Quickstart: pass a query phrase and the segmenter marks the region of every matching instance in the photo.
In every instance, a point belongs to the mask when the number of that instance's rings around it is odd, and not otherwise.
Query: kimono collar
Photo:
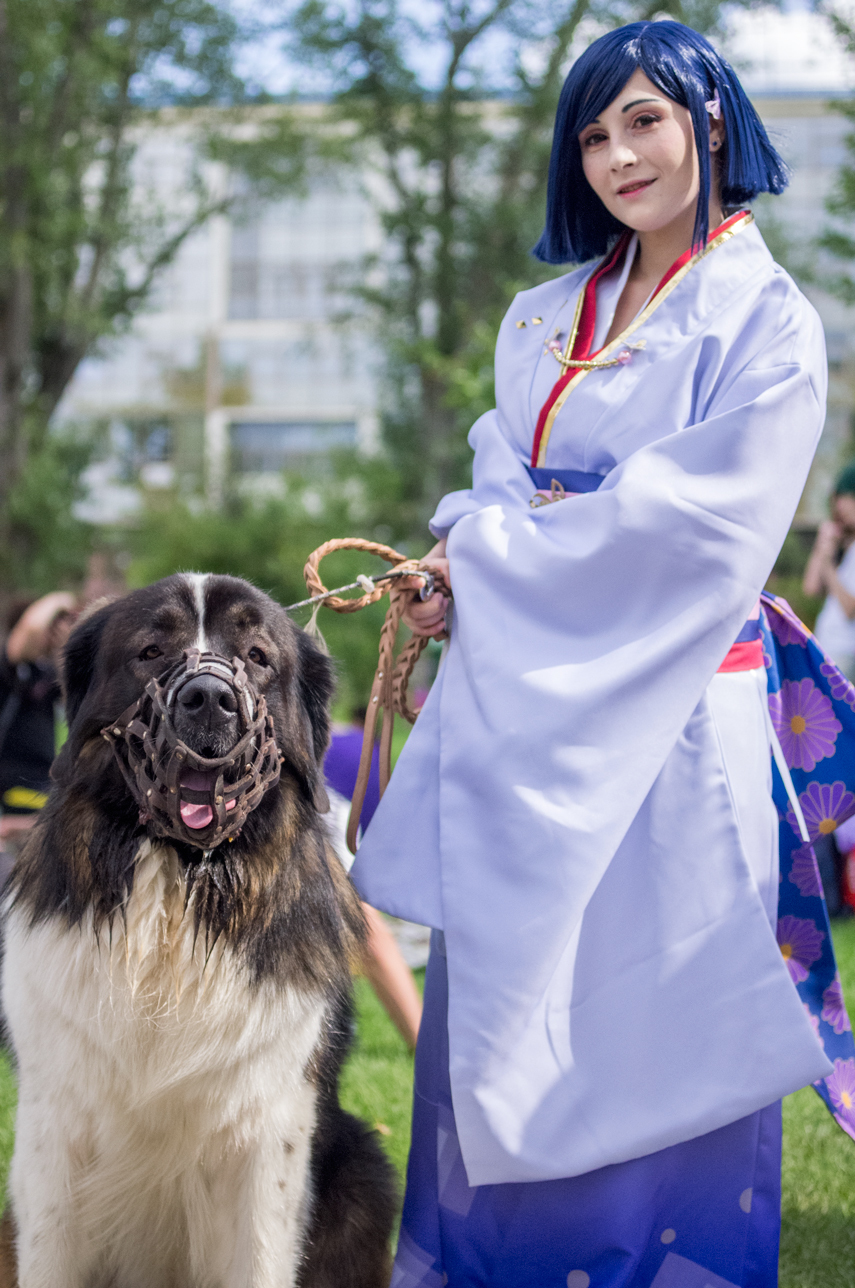
[[[623,331],[594,355],[590,351],[596,324],[596,287],[601,278],[614,269],[626,252],[632,236],[630,231],[625,232],[602,262],[596,267],[580,292],[568,342],[563,354],[554,354],[564,370],[550,393],[539,415],[532,448],[531,465],[536,467],[545,465],[546,450],[554,421],[570,392],[591,370],[620,365],[631,356],[626,345],[627,338],[645,322],[698,262],[754,221],[751,212],[740,211],[726,220],[712,231],[704,248],[699,252],[686,251],[669,267],[644,307]]]

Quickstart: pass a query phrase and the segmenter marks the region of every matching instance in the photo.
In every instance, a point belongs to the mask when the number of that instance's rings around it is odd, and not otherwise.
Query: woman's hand
[[[65,643],[77,612],[78,606],[75,596],[66,592],[52,592],[37,600],[27,608],[8,636],[6,644],[6,655],[12,665],[49,657],[56,653]]]
[[[401,582],[402,587],[414,590],[413,597],[403,610],[402,619],[414,634],[439,639],[446,639],[445,618],[449,603],[448,597],[437,591],[428,601],[421,601],[418,594],[423,584],[419,578],[412,578]],[[446,539],[444,538],[421,560],[424,564],[436,570],[443,578],[447,586],[451,587],[449,564],[446,554]]]
[[[829,589],[829,575],[834,572],[836,558],[839,551],[842,533],[839,525],[832,520],[825,520],[820,525],[814,545],[803,578],[803,588],[805,593],[812,596],[818,596]]]

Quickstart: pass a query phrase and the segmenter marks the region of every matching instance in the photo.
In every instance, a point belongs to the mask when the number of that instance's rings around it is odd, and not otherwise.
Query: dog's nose
[[[233,720],[238,710],[237,696],[231,686],[223,680],[206,672],[189,681],[180,690],[177,696],[177,703],[184,715],[194,722],[209,728],[224,725]]]

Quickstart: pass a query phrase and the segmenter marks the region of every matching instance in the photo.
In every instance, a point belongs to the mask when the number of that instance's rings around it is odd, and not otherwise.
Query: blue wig
[[[700,184],[692,247],[697,250],[707,242],[710,184],[709,117],[704,104],[719,94],[725,131],[721,165],[721,198],[724,209],[742,206],[760,192],[781,193],[790,179],[787,167],[773,147],[760,120],[731,67],[700,34],[675,20],[630,23],[600,37],[576,60],[564,84],[558,104],[549,173],[545,229],[533,252],[538,259],[556,264],[584,261],[604,254],[625,226],[608,212],[584,176],[578,134],[612,102],[639,67],[661,92],[690,111],[699,160]]]

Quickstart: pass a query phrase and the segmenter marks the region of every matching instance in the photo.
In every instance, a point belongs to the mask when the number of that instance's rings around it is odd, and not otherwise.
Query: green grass
[[[855,1280],[855,1143],[843,1134],[815,1093],[808,1087],[784,1101],[784,1140],[780,1288],[851,1288]],[[835,922],[833,932],[842,982],[851,1006],[855,999],[855,920]]]
[[[779,1288],[851,1288],[855,1281],[855,1144],[840,1131],[812,1089],[804,1089],[784,1102],[783,1217]],[[342,1100],[345,1107],[379,1129],[384,1147],[403,1179],[410,1137],[413,1059],[365,980],[357,980],[358,1041],[343,1075]],[[4,1192],[12,1146],[16,1085],[8,1062],[0,1055],[0,1186]],[[834,936],[844,989],[855,1004],[855,920],[835,923]]]
[[[358,1035],[356,1047],[343,1073],[341,1101],[345,1108],[378,1128],[385,1149],[403,1179],[410,1142],[411,1107],[413,1074],[413,1057],[389,1019],[366,980],[358,979],[355,984],[358,1013]],[[415,973],[422,984],[424,970]]]

